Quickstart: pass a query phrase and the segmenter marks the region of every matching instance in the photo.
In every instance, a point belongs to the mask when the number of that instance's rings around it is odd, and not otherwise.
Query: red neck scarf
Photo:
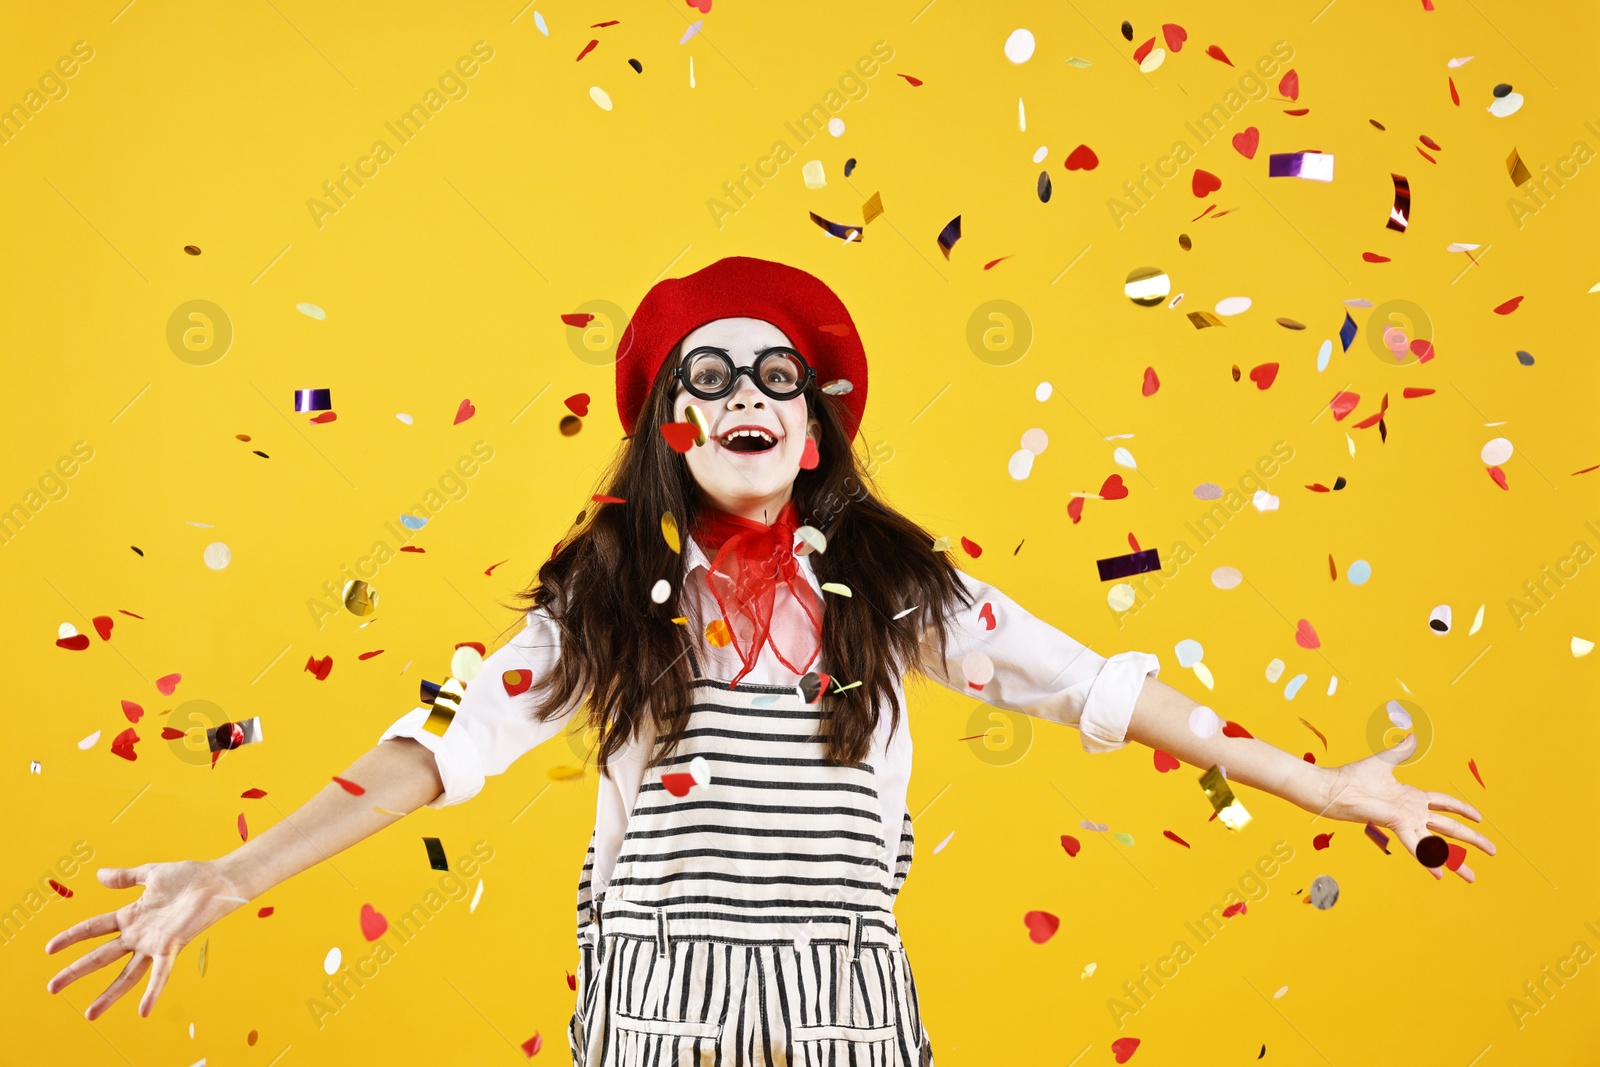
[[[808,672],[821,650],[821,620],[814,591],[802,573],[791,548],[800,517],[792,499],[781,510],[771,526],[711,507],[702,514],[692,534],[705,551],[714,554],[706,581],[722,612],[743,666],[729,684],[734,685],[754,667],[763,644],[769,642],[781,664],[799,676]]]

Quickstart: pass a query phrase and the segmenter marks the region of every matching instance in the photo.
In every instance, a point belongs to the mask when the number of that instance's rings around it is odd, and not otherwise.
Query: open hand
[[[214,863],[201,861],[148,863],[132,868],[101,868],[96,874],[103,885],[116,890],[144,886],[142,895],[119,909],[85,920],[52,937],[44,949],[51,954],[87,938],[113,933],[117,935],[65,967],[47,983],[47,991],[55,994],[82,976],[132,954],[124,969],[89,1006],[84,1016],[92,1022],[118,1000],[149,970],[150,977],[138,1010],[141,1017],[148,1017],[169,976],[176,956],[196,935],[241,904],[244,896]]]
[[[1418,842],[1431,834],[1449,836],[1479,848],[1488,855],[1495,855],[1495,845],[1478,831],[1440,812],[1450,812],[1480,823],[1482,815],[1470,804],[1444,793],[1422,790],[1395,780],[1394,769],[1415,751],[1417,739],[1414,733],[1395,746],[1361,760],[1332,769],[1325,814],[1338,819],[1377,825],[1394,831],[1400,841],[1414,857]],[[1468,884],[1476,880],[1473,870],[1463,862],[1455,870]],[[1443,868],[1429,868],[1431,875],[1440,880]]]

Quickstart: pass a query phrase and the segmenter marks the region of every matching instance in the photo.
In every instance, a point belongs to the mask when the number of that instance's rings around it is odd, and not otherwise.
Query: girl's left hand
[[[1439,812],[1451,812],[1479,823],[1482,817],[1475,807],[1447,794],[1422,790],[1395,780],[1394,769],[1416,750],[1416,734],[1411,734],[1398,745],[1370,757],[1332,769],[1325,814],[1337,819],[1380,826],[1392,830],[1414,857],[1418,843],[1430,834],[1447,835],[1477,847],[1488,855],[1495,855],[1495,845],[1476,830]],[[1455,870],[1468,884],[1476,880],[1473,870],[1463,862]],[[1443,867],[1428,869],[1436,879],[1441,879]]]

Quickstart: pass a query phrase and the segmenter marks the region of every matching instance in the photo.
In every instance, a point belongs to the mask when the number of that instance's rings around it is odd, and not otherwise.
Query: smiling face
[[[716,400],[700,400],[674,381],[673,420],[688,421],[687,408],[691,403],[700,407],[710,427],[707,445],[692,447],[685,457],[691,473],[706,498],[719,509],[770,524],[790,497],[808,435],[817,439],[820,423],[808,415],[808,403],[804,394],[781,402],[760,391],[749,374],[739,374],[734,391]],[[774,348],[793,349],[790,340],[775,326],[760,319],[728,318],[707,323],[686,336],[680,348],[685,357],[707,348],[724,352],[736,367],[753,367],[762,353]],[[741,428],[764,432],[768,438],[730,435]]]

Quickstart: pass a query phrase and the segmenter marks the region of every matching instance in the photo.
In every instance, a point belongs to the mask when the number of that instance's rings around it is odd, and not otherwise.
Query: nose
[[[735,389],[726,400],[728,410],[744,410],[749,409],[766,410],[768,398],[756,385],[751,374],[738,374]]]

